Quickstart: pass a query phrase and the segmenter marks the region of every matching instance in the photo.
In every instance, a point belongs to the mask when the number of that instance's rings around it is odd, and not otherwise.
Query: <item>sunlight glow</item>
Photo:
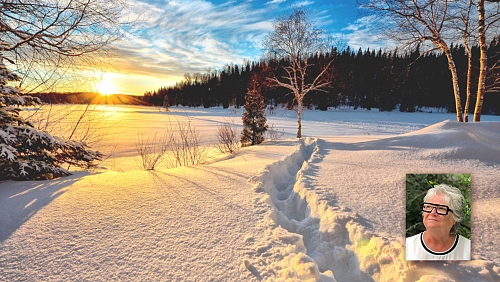
[[[117,94],[117,89],[113,81],[107,79],[103,79],[100,84],[98,88],[98,92],[103,95],[106,95]]]

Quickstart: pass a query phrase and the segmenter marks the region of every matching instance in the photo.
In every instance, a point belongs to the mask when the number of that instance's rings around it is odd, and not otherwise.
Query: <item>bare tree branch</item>
[[[327,74],[331,68],[332,63],[331,59],[325,66],[322,66],[319,74],[311,76],[308,72],[313,65],[309,63],[309,58],[317,54],[325,54],[333,45],[332,43],[323,31],[315,27],[314,23],[307,18],[306,11],[302,8],[297,8],[288,16],[280,16],[277,21],[273,23],[273,30],[269,33],[264,42],[265,49],[269,57],[286,65],[281,68],[286,74],[279,77],[273,74],[267,79],[276,86],[283,87],[291,91],[297,104],[298,126],[297,137],[301,138],[301,111],[303,99],[309,92],[321,90],[331,84]]]
[[[448,66],[451,72],[455,99],[457,118],[458,121],[463,121],[462,107],[461,103],[458,76],[454,60],[449,47],[449,42],[453,42],[454,36],[452,25],[456,9],[451,5],[458,1],[426,0],[420,1],[414,0],[410,1],[406,0],[368,0],[364,1],[358,1],[362,7],[382,17],[386,18],[388,24],[385,27],[386,33],[404,45],[409,46],[427,41],[444,53],[448,60]]]
[[[20,83],[26,92],[50,88],[57,82],[78,70],[90,70],[103,67],[113,50],[112,43],[122,38],[126,27],[129,23],[122,20],[122,13],[126,7],[126,0],[4,0],[0,5],[0,52],[17,66],[16,72],[21,74],[23,79]]]

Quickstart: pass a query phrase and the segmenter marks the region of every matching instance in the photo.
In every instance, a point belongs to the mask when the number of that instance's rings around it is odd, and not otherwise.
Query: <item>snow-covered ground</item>
[[[0,182],[0,281],[306,281],[500,281],[500,221],[500,117],[484,116],[481,123],[457,123],[453,114],[437,113],[411,113],[341,110],[304,112],[303,139],[296,139],[296,118],[293,111],[278,110],[267,118],[284,135],[278,140],[268,141],[258,146],[242,148],[235,156],[211,155],[206,165],[168,169],[161,164],[156,171],[144,171],[139,166],[135,144],[139,135],[149,137],[162,132],[173,121],[190,121],[201,133],[207,146],[215,143],[217,127],[225,122],[241,123],[241,110],[173,108],[168,113],[145,107],[108,106],[95,108],[104,114],[106,137],[100,147],[111,155],[96,172],[78,172],[71,176],[50,181]],[[405,227],[405,173],[472,173],[472,262],[406,262],[404,245]]]

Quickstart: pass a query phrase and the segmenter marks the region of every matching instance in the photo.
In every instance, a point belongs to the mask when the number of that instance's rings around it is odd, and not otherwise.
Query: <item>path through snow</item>
[[[255,210],[269,210],[262,223],[268,227],[265,236],[254,244],[257,255],[251,263],[265,279],[275,276],[285,279],[310,279],[326,281],[372,281],[380,278],[382,265],[390,265],[390,271],[405,268],[401,265],[404,258],[401,245],[388,242],[368,232],[362,224],[363,220],[358,215],[338,206],[330,205],[328,201],[320,200],[309,182],[309,176],[319,169],[313,164],[320,162],[324,156],[320,152],[317,139],[301,139],[297,151],[283,159],[265,167],[260,174],[252,178],[259,196],[255,201]],[[363,253],[362,261],[358,261],[358,253]]]
[[[247,267],[264,279],[277,280],[295,279],[325,281],[440,281],[446,277],[455,281],[498,281],[500,277],[500,269],[493,261],[481,259],[477,254],[473,261],[457,262],[405,262],[404,235],[382,233],[373,233],[374,229],[369,220],[345,207],[335,197],[335,181],[331,183],[329,193],[324,190],[329,177],[325,174],[325,160],[332,161],[329,156],[333,151],[329,144],[322,140],[305,138],[301,140],[296,151],[277,162],[268,165],[256,176],[252,178],[259,196],[255,199],[254,206],[257,213],[267,212],[260,225],[266,226],[265,235],[258,240],[254,238],[246,238],[253,246],[254,251],[246,263]],[[366,199],[356,198],[352,202],[381,201],[380,205],[396,199],[387,196],[387,191],[384,199],[367,195],[366,187],[359,186]],[[483,140],[495,140],[499,137],[494,130],[481,133]],[[400,212],[398,206],[390,206],[398,214],[404,214],[404,207]],[[463,152],[452,156],[466,159],[468,154]],[[376,143],[381,141],[365,140],[364,146],[370,147],[370,142]],[[485,150],[490,147],[490,143],[477,146]],[[478,221],[477,228],[489,228]],[[476,250],[483,249],[480,242],[476,242]],[[392,172],[399,172],[400,168],[396,166]],[[344,193],[350,194],[348,189],[340,189]],[[468,142],[466,138],[461,137],[460,142]],[[405,147],[413,143],[406,141]],[[451,127],[445,123],[441,127]],[[468,133],[476,130],[468,128]],[[429,153],[423,150],[424,157]],[[326,173],[335,173],[327,169]],[[432,135],[432,128],[427,130]]]

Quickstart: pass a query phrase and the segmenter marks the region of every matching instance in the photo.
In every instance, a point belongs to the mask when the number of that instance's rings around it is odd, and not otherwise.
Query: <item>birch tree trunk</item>
[[[466,43],[465,46],[467,51],[468,61],[467,68],[466,97],[466,101],[464,111],[464,121],[467,122],[469,121],[469,111],[471,95],[471,87],[472,81],[471,83],[472,73],[472,54],[470,48]]]
[[[478,85],[476,103],[474,114],[474,122],[479,122],[481,117],[482,108],[483,102],[486,86],[487,64],[487,49],[485,35],[485,17],[484,0],[479,0],[477,5],[478,13],[478,31],[480,54],[480,72],[479,74]]]
[[[470,16],[472,8],[474,4],[474,0],[470,0],[465,10],[466,12],[461,14],[461,21],[463,25],[463,43],[466,49],[467,55],[467,69],[466,92],[466,101],[464,111],[464,122],[469,122],[469,112],[471,96],[472,80],[472,51],[469,44],[469,40],[471,36],[470,31],[471,28],[470,23]]]
[[[302,110],[301,112],[302,106],[302,99],[300,98],[298,99],[297,100],[297,111],[298,119],[297,121],[298,123],[297,138],[301,138],[302,136],[301,130],[302,126],[301,124],[302,114]]]
[[[462,122],[463,122],[463,114],[461,104],[461,102],[459,84],[458,76],[455,63],[454,62],[451,52],[448,47],[444,42],[442,42],[438,44],[439,48],[444,52],[447,58],[448,62],[448,66],[452,76],[452,81],[454,93],[455,98],[456,108],[457,121]]]

